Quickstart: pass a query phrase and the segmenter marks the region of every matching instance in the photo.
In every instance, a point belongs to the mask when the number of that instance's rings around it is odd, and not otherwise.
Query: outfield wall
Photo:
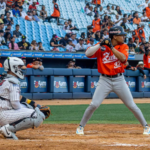
[[[21,80],[21,94],[31,99],[37,99],[35,100],[46,99],[73,99],[92,98],[92,96],[95,90],[97,83],[99,79],[100,73],[98,73],[97,69],[58,69],[46,68],[42,71],[33,69],[27,69],[27,71],[26,76],[24,80]],[[136,71],[126,70],[124,74],[126,82],[130,89],[134,98],[141,98],[150,97],[150,76],[148,71],[144,70],[145,73],[147,77],[147,79],[143,79],[142,75],[138,70]],[[110,93],[107,98],[117,98],[117,95],[114,93]],[[1,75],[3,71],[4,72],[3,68],[0,68],[0,73]]]

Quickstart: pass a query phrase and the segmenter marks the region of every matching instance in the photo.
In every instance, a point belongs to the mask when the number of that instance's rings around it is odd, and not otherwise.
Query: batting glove
[[[112,50],[113,48],[113,44],[112,46],[111,39],[109,38],[105,38],[100,44],[100,46],[106,45],[107,46]]]

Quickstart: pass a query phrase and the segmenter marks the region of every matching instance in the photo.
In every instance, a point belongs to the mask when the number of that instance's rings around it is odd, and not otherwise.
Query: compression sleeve
[[[141,72],[144,76],[145,74],[142,68],[138,67],[137,68],[140,72],[140,74]]]
[[[89,47],[85,53],[87,57],[89,57],[93,55],[97,52],[98,49],[99,51],[100,45],[101,44],[97,44],[97,45]]]
[[[21,106],[20,101],[11,101],[11,103],[12,107],[16,110],[21,108]]]

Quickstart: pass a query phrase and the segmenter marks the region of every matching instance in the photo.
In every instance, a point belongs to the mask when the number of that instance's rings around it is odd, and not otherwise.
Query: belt
[[[110,76],[112,75],[109,75],[103,74],[101,75],[107,77],[111,78],[114,78],[124,75],[121,73],[118,74]]]

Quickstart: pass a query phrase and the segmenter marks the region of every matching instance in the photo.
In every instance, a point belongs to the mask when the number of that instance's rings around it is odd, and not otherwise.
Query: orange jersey
[[[31,63],[27,65],[27,68],[32,68],[34,66],[33,63]]]
[[[7,0],[7,3],[6,4],[10,6],[13,6],[11,5],[15,2],[12,0]]]
[[[101,0],[95,0],[94,0],[94,4],[96,4],[100,5],[101,4]],[[97,3],[95,2],[97,1]]]
[[[52,15],[50,16],[56,17],[60,17],[60,15],[59,8],[57,3],[54,3],[54,11]]]
[[[146,15],[149,19],[150,15],[150,8],[148,7],[144,8],[146,9]]]
[[[141,20],[140,18],[136,19],[138,18],[134,18],[133,21],[133,23],[138,24],[142,21]]]
[[[0,68],[3,68],[3,66],[1,62],[0,64]]]
[[[124,65],[124,69],[126,69],[127,65]]]
[[[15,0],[19,6],[22,6],[25,0]]]
[[[109,26],[107,26],[107,27],[109,31],[111,27]]]
[[[150,68],[150,56],[147,55],[147,57],[144,53],[143,57],[144,67],[149,68]]]
[[[138,30],[134,30],[132,34],[132,39],[135,41],[136,36],[138,39]]]
[[[101,29],[100,21],[102,20],[99,19],[95,20],[95,18],[92,22],[93,28],[93,32],[100,31]]]
[[[91,43],[89,42],[91,41],[87,40],[87,44]]]
[[[140,44],[142,41],[141,37],[142,38],[146,39],[145,38],[145,33],[143,29],[141,28],[138,29],[138,36]]]
[[[124,64],[127,60],[128,58],[128,53],[129,47],[125,44],[120,44],[122,45],[118,45],[113,48],[117,49],[120,52],[124,54],[126,58],[126,61],[122,63],[113,53],[109,47],[108,46],[104,46],[100,49],[100,47],[98,51],[97,49],[97,51],[94,55],[89,57],[90,58],[97,58],[97,62],[98,72],[102,74],[111,75],[115,75],[119,73],[123,73],[124,71]],[[101,50],[103,48],[104,51]]]

